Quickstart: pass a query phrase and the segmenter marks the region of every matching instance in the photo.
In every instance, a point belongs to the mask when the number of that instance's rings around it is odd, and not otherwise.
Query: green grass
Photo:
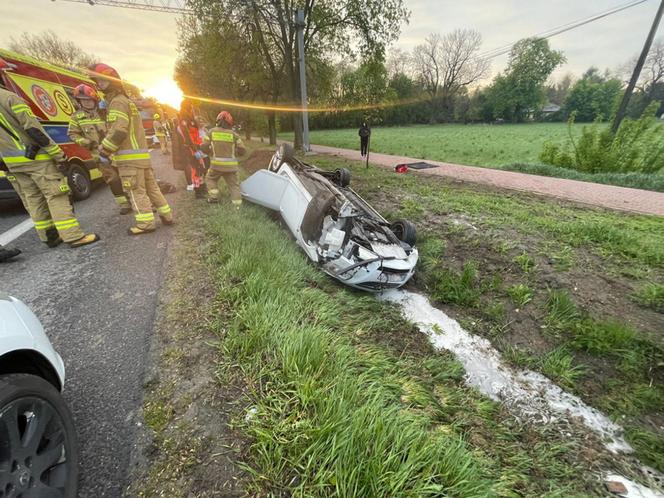
[[[519,255],[515,257],[513,261],[518,265],[524,273],[528,273],[534,269],[536,265],[532,258],[524,251]]]
[[[430,289],[430,294],[433,299],[443,303],[450,303],[459,305],[472,307],[477,306],[482,292],[479,285],[476,265],[472,262],[466,262],[460,272],[448,269],[440,269],[433,273],[429,278],[431,282]]]
[[[546,141],[563,142],[568,138],[567,123],[545,123],[547,124],[497,125],[421,125],[402,127],[376,127],[372,128],[371,151],[402,156],[443,161],[461,164],[489,167],[496,167],[516,163],[536,163],[543,146]],[[354,149],[359,149],[359,140],[356,129],[342,129],[340,130],[313,130],[310,136],[311,143],[315,144]],[[574,134],[580,134],[582,125],[574,125]],[[281,138],[292,139],[292,134],[283,133]]]
[[[521,308],[527,304],[531,301],[533,296],[533,292],[531,288],[524,284],[515,284],[517,285],[510,286],[507,290],[507,292],[516,307]]]
[[[546,304],[548,312],[545,319],[546,325],[554,331],[562,331],[570,328],[578,321],[581,316],[575,304],[569,295],[566,290],[550,290],[547,299]]]
[[[574,388],[578,380],[586,373],[586,369],[580,365],[575,365],[573,356],[567,351],[565,347],[559,347],[546,354],[540,361],[540,368],[542,373],[561,386],[565,388]]]
[[[643,306],[651,308],[660,311],[664,311],[664,285],[650,282],[641,287],[634,295],[636,301]]]
[[[582,475],[584,464],[574,459],[580,447],[572,437],[562,441],[557,433],[546,427],[527,428],[502,411],[498,405],[463,385],[464,370],[453,355],[399,346],[400,342],[426,344],[426,339],[401,317],[396,308],[376,300],[374,296],[352,292],[333,283],[306,260],[283,228],[273,222],[267,212],[247,205],[239,213],[224,205],[206,211],[205,231],[210,242],[209,263],[217,288],[218,316],[211,321],[222,339],[219,368],[220,378],[231,369],[249,386],[242,404],[256,408],[254,416],[237,420],[235,425],[250,437],[251,445],[245,466],[253,479],[247,491],[262,496],[324,497],[379,496],[576,496],[593,487],[591,475]],[[477,275],[471,263],[455,276],[456,286],[444,291],[458,301],[474,302]],[[424,244],[426,257],[434,261],[443,257],[444,245],[432,239]]]
[[[585,319],[574,324],[572,332],[572,338],[571,342],[574,347],[596,355],[604,355],[608,354],[617,355],[627,352],[631,346],[634,346],[636,342],[636,333],[628,326],[622,323],[615,321],[597,321],[590,319]]]

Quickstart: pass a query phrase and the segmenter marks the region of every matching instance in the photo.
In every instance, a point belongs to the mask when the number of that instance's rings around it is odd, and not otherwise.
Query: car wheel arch
[[[59,391],[63,390],[60,379],[55,369],[47,359],[42,354],[33,350],[25,349],[11,351],[0,356],[0,375],[15,374],[28,374],[35,375],[45,380],[55,387]]]

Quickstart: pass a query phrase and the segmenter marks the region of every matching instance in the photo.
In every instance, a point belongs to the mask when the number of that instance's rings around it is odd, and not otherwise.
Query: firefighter
[[[124,215],[133,212],[124,193],[117,169],[105,158],[99,157],[98,148],[106,133],[106,126],[105,121],[101,119],[97,109],[100,99],[96,91],[90,85],[80,84],[74,89],[73,94],[81,109],[74,113],[69,124],[68,133],[69,138],[74,142],[90,151],[97,161],[104,180],[109,187],[120,210],[120,214]]]
[[[15,94],[7,90],[0,85],[0,155],[12,178],[12,183],[19,185],[19,195],[33,221],[40,239],[50,247],[55,247],[64,241],[74,248],[96,242],[99,238],[95,233],[85,234],[81,229],[68,197],[69,191],[67,180],[63,173],[67,170],[66,157],[61,149],[45,132],[26,102]],[[12,70],[11,66],[0,58],[0,70]]]
[[[237,157],[245,152],[244,144],[238,134],[232,129],[234,121],[232,115],[226,111],[221,111],[216,118],[216,126],[210,130],[206,138],[209,145],[209,153],[211,157],[209,170],[206,177],[206,181],[208,189],[208,203],[219,203],[219,196],[218,181],[223,178],[229,189],[231,201],[238,209],[242,203],[242,199],[239,184],[239,162]]]
[[[153,128],[156,136],[159,141],[162,155],[166,155],[170,153],[168,149],[166,134],[166,129],[165,125],[160,120],[160,115],[156,112],[153,117]]]
[[[104,93],[108,103],[107,126],[107,134],[99,147],[99,152],[103,157],[112,158],[121,178],[123,187],[133,209],[135,217],[135,225],[128,230],[130,235],[138,235],[154,231],[156,227],[153,204],[163,224],[171,225],[173,221],[171,208],[157,185],[140,115],[136,106],[126,95],[117,71],[106,64],[97,64],[93,66],[92,77]]]

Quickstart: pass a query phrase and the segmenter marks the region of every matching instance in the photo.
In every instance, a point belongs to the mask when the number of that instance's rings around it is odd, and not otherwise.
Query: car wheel
[[[76,164],[72,164],[68,173],[68,181],[73,196],[75,200],[85,200],[90,196],[92,189],[92,183],[89,175],[87,171],[83,166]]]
[[[78,445],[72,415],[57,389],[42,378],[26,374],[13,374],[0,377],[0,496],[22,496],[76,498],[78,483]]]
[[[336,169],[334,176],[334,181],[338,186],[342,187],[346,187],[350,185],[351,179],[351,171],[346,168]]]
[[[417,231],[415,225],[411,222],[405,219],[401,219],[393,222],[390,227],[392,231],[399,240],[411,246],[415,246],[417,235]]]
[[[282,161],[289,162],[295,159],[295,150],[290,144],[284,143],[280,145],[280,154]]]

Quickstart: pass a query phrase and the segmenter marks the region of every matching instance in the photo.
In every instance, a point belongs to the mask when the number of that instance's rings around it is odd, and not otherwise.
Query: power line
[[[68,2],[88,4],[92,6],[98,5],[144,10],[179,14],[193,13],[192,9],[186,7],[186,0],[60,0]],[[57,0],[51,0],[54,2]]]
[[[574,21],[552,28],[529,37],[531,38],[550,38],[557,35],[577,28],[628,9],[649,1],[650,0],[635,0],[606,11],[593,15],[589,17]],[[483,53],[478,55],[477,58],[482,59],[491,59],[509,53],[516,42]]]

